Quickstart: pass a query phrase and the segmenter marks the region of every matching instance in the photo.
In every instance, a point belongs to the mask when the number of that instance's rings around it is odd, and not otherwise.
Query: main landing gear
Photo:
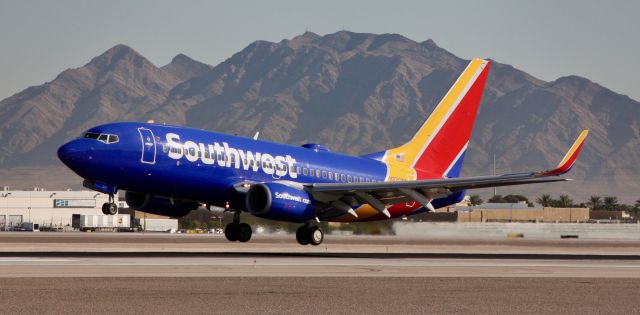
[[[305,224],[297,229],[296,234],[296,239],[300,245],[308,245],[310,244],[315,246],[320,245],[323,241],[324,237],[324,233],[320,227],[318,226]]]
[[[116,203],[114,202],[114,198],[113,194],[109,194],[109,202],[103,204],[102,206],[102,210],[103,214],[108,215],[114,215],[118,213],[118,207]]]
[[[226,225],[224,230],[225,236],[229,241],[233,241],[246,242],[250,240],[252,235],[252,230],[249,224],[245,223],[240,223],[240,211],[235,211],[234,216],[233,222]]]

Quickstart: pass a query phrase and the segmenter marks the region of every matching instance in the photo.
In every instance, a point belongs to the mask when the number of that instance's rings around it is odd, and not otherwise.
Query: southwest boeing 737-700
[[[305,144],[300,147],[177,126],[132,122],[112,123],[91,128],[82,135],[59,148],[58,155],[62,162],[83,178],[85,187],[110,195],[110,202],[103,205],[104,214],[116,214],[118,209],[112,198],[120,190],[124,190],[126,201],[131,208],[152,213],[180,217],[203,205],[225,207],[234,212],[233,222],[225,226],[227,240],[246,242],[251,238],[252,230],[249,225],[240,221],[240,213],[247,212],[258,217],[302,224],[295,235],[300,244],[320,245],[325,236],[318,223],[322,221],[346,222],[381,220],[411,215],[458,203],[468,189],[562,181],[567,179],[555,177],[569,171],[575,162],[587,134],[584,130],[557,167],[551,170],[500,175],[459,177],[491,62],[480,59],[473,59],[412,139],[399,147],[363,156],[352,156],[331,152],[320,144]]]

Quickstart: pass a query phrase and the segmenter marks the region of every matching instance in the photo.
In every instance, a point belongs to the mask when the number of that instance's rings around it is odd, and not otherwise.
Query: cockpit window
[[[109,134],[104,134],[92,132],[86,132],[83,136],[83,138],[92,139],[97,140],[106,144],[110,144],[115,143],[119,141],[119,137],[117,135]]]
[[[84,134],[84,138],[93,139],[98,139],[100,135],[99,133],[88,132]]]

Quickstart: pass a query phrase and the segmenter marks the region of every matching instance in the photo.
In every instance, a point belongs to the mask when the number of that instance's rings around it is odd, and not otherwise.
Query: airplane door
[[[156,154],[156,144],[155,139],[153,133],[150,129],[144,128],[140,127],[142,128],[138,128],[139,133],[141,137],[142,145],[142,151],[141,162],[148,164],[155,164]]]

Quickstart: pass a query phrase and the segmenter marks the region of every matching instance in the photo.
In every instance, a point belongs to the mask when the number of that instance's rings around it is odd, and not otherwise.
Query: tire
[[[238,241],[242,242],[246,242],[250,240],[252,235],[252,230],[249,224],[245,223],[240,223],[236,228],[237,237]]]
[[[104,215],[108,215],[109,214],[107,209],[109,204],[108,203],[104,203],[102,206],[102,212]]]
[[[238,232],[237,225],[233,223],[230,223],[225,226],[224,233],[227,240],[233,242],[238,240]]]
[[[324,237],[324,234],[321,228],[317,226],[311,226],[307,231],[307,239],[309,240],[309,244],[313,245],[314,246],[320,245],[323,241]]]
[[[301,226],[297,229],[296,234],[296,238],[297,242],[301,245],[307,245],[310,243],[307,230],[305,226]]]
[[[106,209],[108,215],[116,215],[118,213],[118,209],[117,204],[113,203],[109,203]]]

